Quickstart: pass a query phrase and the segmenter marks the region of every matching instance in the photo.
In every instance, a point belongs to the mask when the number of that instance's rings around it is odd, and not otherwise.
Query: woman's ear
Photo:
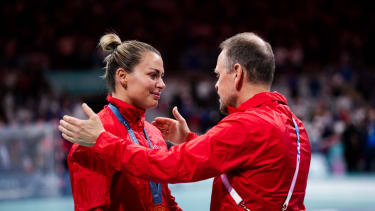
[[[241,65],[237,63],[236,63],[233,68],[234,74],[234,81],[236,89],[239,90],[242,88],[244,76],[244,71]]]
[[[115,78],[116,76],[115,81],[116,81],[120,83],[122,87],[127,88],[127,79],[128,73],[122,68],[118,68],[116,71]]]

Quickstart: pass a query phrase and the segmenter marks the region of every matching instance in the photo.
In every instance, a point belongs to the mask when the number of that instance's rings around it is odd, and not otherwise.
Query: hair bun
[[[114,34],[115,33],[111,33],[109,34],[105,34],[105,35],[101,37],[99,44],[101,48],[105,51],[114,51],[117,47],[117,46],[121,44],[121,40],[118,35]]]

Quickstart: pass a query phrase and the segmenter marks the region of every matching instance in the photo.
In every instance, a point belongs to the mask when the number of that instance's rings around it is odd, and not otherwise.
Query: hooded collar
[[[133,129],[142,128],[143,128],[144,124],[145,116],[145,110],[143,109],[138,108],[123,101],[119,99],[112,97],[112,95],[108,95],[107,97],[107,101],[112,104],[119,109],[120,112],[123,116],[130,124]],[[133,127],[137,127],[138,128],[133,128]]]
[[[228,106],[228,113],[230,114],[247,110],[251,108],[259,107],[260,106],[266,103],[273,101],[278,101],[279,103],[287,105],[287,99],[281,94],[277,92],[262,92],[255,95],[246,101],[236,108]]]

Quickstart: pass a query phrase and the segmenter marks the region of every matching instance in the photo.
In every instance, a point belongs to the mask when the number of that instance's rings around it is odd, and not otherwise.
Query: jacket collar
[[[281,94],[277,92],[262,92],[255,95],[246,101],[236,108],[228,106],[228,111],[230,115],[232,113],[244,111],[249,109],[252,108],[258,107],[266,103],[273,101],[278,101],[279,103],[287,105],[287,99]]]
[[[107,101],[112,104],[119,109],[120,112],[123,116],[131,125],[134,130],[133,126],[143,127],[145,118],[145,110],[143,109],[138,108],[123,101],[119,99],[112,97],[112,95],[108,95],[107,97]]]

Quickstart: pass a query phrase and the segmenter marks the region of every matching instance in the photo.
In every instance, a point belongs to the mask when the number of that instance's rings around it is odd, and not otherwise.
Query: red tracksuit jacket
[[[92,148],[77,145],[73,145],[68,157],[68,162],[74,201],[76,211],[90,210],[94,208],[101,207],[99,210],[137,211],[148,210],[153,204],[149,181],[132,176],[124,169],[115,169],[108,163],[113,161],[102,160],[95,157]],[[167,147],[159,130],[149,123],[144,120],[145,111],[137,108],[115,98],[108,96],[106,100],[117,107],[130,124],[139,142],[142,147],[149,147],[147,140],[143,132],[144,127],[155,150],[167,151]],[[106,131],[117,136],[125,139],[129,137],[127,130],[123,124],[119,121],[109,108],[106,105],[103,110],[98,114]],[[170,211],[181,210],[176,203],[168,188],[167,184],[162,184],[162,203],[168,207]],[[141,165],[142,161],[140,159],[137,163]]]
[[[215,177],[212,190],[211,211],[224,210],[243,210],[236,205],[221,181],[220,174],[226,173],[230,183],[246,203],[246,207],[253,211],[281,210],[288,193],[296,167],[297,151],[297,136],[292,117],[296,120],[299,129],[300,137],[301,160],[299,172],[293,194],[289,203],[288,210],[305,210],[304,199],[311,156],[310,144],[307,133],[302,123],[288,108],[287,101],[281,94],[274,92],[264,92],[256,95],[241,105],[206,133],[187,142],[170,148],[169,151],[149,149],[132,143],[128,137],[121,140],[109,132],[104,132],[100,135],[94,148],[96,155],[112,165],[115,169],[125,171],[142,178],[162,182],[176,183],[197,181]]]

